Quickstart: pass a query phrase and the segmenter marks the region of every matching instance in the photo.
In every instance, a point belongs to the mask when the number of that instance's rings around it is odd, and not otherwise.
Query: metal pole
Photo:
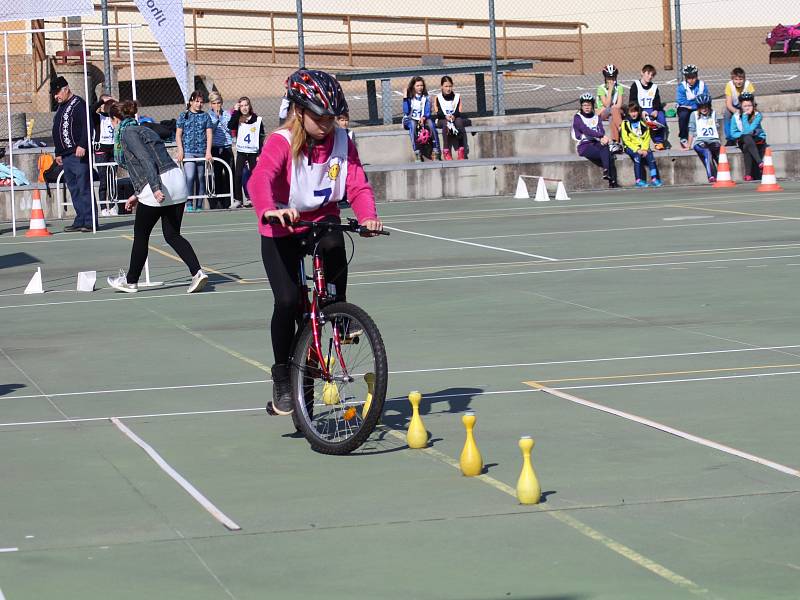
[[[303,13],[302,0],[296,0],[297,22],[298,48],[299,68],[304,69],[305,65],[304,38],[303,29]]]
[[[134,52],[133,48],[132,31],[132,26],[130,23],[128,26],[128,41],[129,49],[130,71],[131,80],[132,100],[135,102],[137,99],[136,78],[135,75]]]
[[[663,40],[663,48],[664,54],[663,61],[665,70],[672,70],[674,66],[673,63],[672,26],[672,21],[670,1],[668,0],[662,0],[662,18]]]
[[[15,186],[13,174],[13,147],[11,129],[11,107],[10,102],[11,84],[9,70],[8,33],[4,31],[4,54],[6,106],[7,113],[8,139],[9,165],[12,170],[10,185],[11,199],[12,223],[12,236],[16,238],[15,190]]]
[[[500,101],[497,68],[497,53],[496,34],[495,11],[494,0],[489,0],[489,17],[490,49],[491,71],[492,82],[493,104],[493,114],[496,116],[502,114]]]
[[[676,32],[675,37],[676,44],[677,62],[678,72],[682,71],[683,67],[682,40],[681,15],[680,0],[674,0],[675,24],[675,28]]]
[[[85,90],[85,110],[87,138],[87,145],[86,152],[89,164],[90,188],[90,197],[92,220],[92,230],[95,235],[97,231],[97,218],[95,209],[94,186],[94,179],[93,175],[94,167],[94,155],[91,137],[92,135],[92,130],[89,106],[89,95],[91,91],[89,87],[88,72],[86,53],[86,46],[85,31],[81,28],[81,42],[83,58],[83,70]]]
[[[112,87],[111,75],[110,49],[109,45],[108,16],[108,0],[101,0],[102,25],[106,28],[102,29],[103,43],[104,71],[104,79],[105,79],[103,88],[105,93],[110,95]]]

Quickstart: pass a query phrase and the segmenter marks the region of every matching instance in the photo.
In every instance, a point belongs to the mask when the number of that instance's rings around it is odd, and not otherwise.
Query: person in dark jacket
[[[55,148],[56,162],[63,167],[65,184],[69,190],[76,215],[72,225],[65,227],[65,231],[92,232],[92,196],[89,159],[90,135],[86,114],[86,103],[82,98],[73,94],[67,81],[62,75],[51,81],[51,93],[59,105],[54,118],[52,132]],[[95,205],[94,215],[96,224],[97,209]]]

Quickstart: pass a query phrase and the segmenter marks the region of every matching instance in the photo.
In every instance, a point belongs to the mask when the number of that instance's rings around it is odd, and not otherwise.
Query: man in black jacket
[[[62,75],[51,81],[51,92],[59,105],[54,118],[52,131],[55,147],[56,162],[63,167],[65,183],[69,190],[76,216],[72,225],[65,227],[65,231],[75,231],[92,232],[92,195],[89,164],[90,134],[86,118],[86,105],[83,99],[73,94],[67,81]]]

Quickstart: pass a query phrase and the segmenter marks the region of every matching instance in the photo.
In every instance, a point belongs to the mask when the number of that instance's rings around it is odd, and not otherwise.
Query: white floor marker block
[[[539,176],[536,193],[534,200],[536,202],[543,202],[550,201],[550,198],[546,188],[545,179]]]
[[[82,292],[91,292],[95,290],[96,276],[96,271],[87,271],[85,272],[78,272],[77,283],[77,291]]]
[[[559,181],[558,184],[555,197],[555,200],[560,201],[566,200],[570,200],[570,198],[567,194],[563,181]]]
[[[31,279],[23,293],[25,294],[39,294],[44,293],[42,281],[41,267],[38,267],[36,272]]]
[[[521,175],[518,180],[516,191],[514,197],[516,199],[527,199],[531,197],[528,191],[527,186],[524,181]]]
[[[150,277],[149,264],[149,259],[147,259],[144,266],[145,277],[145,281],[143,282],[140,281],[138,284],[139,287],[155,287],[163,285],[163,282],[157,281],[151,281]]]

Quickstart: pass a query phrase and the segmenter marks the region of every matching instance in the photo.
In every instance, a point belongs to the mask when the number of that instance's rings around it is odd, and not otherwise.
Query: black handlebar
[[[346,223],[339,223],[328,221],[309,221],[299,220],[291,224],[294,227],[307,227],[314,231],[336,231],[351,232],[363,235],[390,235],[389,231],[374,231],[360,225],[356,219],[348,218]],[[282,226],[283,224],[279,218],[273,216],[268,218],[262,217],[262,222],[265,224]]]

